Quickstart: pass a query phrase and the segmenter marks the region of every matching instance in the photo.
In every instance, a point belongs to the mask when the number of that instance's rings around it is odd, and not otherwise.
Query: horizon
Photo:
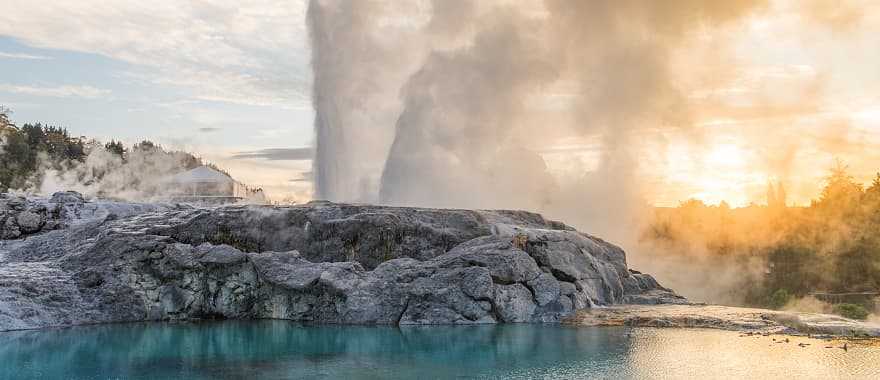
[[[16,124],[41,122],[66,128],[73,134],[134,144],[146,138],[170,149],[189,151],[224,168],[241,181],[267,190],[272,198],[312,199],[312,160],[307,156],[315,147],[312,59],[306,20],[307,2],[260,2],[240,7],[205,4],[176,5],[157,1],[150,12],[126,2],[104,8],[97,2],[82,1],[47,5],[16,1],[0,18],[0,84],[0,104],[11,107]],[[640,127],[634,138],[640,144],[631,148],[640,167],[632,174],[642,179],[638,196],[648,204],[661,207],[673,206],[692,197],[713,205],[725,201],[734,208],[761,202],[767,180],[786,183],[792,205],[808,205],[817,193],[826,170],[838,159],[846,163],[859,182],[868,182],[880,168],[880,75],[874,69],[880,61],[880,47],[873,36],[880,31],[880,4],[864,1],[847,1],[835,8],[823,8],[819,0],[802,7],[789,0],[759,2],[741,18],[721,24],[698,27],[667,55],[672,68],[670,78],[685,96],[688,124],[677,127]],[[601,168],[603,136],[561,131],[525,143],[520,147],[539,155],[556,181],[564,184]],[[541,122],[568,124],[566,112],[558,112],[571,95],[566,83],[558,83],[528,93],[531,111],[523,122],[526,128]],[[422,24],[432,9],[425,4],[387,14],[388,19]],[[536,1],[528,17],[541,18],[546,10]],[[401,23],[404,33],[415,26]]]

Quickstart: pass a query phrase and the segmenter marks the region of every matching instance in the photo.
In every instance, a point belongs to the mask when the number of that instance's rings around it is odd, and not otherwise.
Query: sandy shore
[[[591,326],[625,326],[687,328],[707,328],[767,334],[812,335],[832,337],[869,337],[880,338],[880,325],[852,320],[833,315],[804,313],[708,305],[626,305],[582,310],[563,322],[567,324]]]

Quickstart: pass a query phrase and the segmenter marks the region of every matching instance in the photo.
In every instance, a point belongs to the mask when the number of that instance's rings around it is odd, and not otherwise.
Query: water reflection
[[[689,378],[716,379],[747,378],[754,379],[880,379],[880,341],[848,343],[849,350],[845,351],[839,348],[844,342],[829,342],[817,339],[782,336],[761,336],[741,337],[739,333],[721,331],[699,330],[638,329],[633,331],[631,350],[628,354],[626,367],[631,378],[680,378],[679,374],[686,374]]]
[[[0,378],[401,378],[630,378],[763,376],[772,377],[789,373],[804,361],[812,361],[807,369],[831,378],[872,376],[879,374],[880,350],[872,347],[856,348],[847,353],[815,347],[807,348],[768,346],[769,339],[739,338],[734,332],[608,328],[604,329],[537,325],[457,327],[415,327],[305,326],[283,321],[261,321],[188,324],[130,324],[5,333],[0,335]]]

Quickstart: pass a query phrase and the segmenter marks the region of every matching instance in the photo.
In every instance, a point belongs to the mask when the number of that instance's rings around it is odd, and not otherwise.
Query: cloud
[[[296,161],[311,160],[314,156],[314,149],[311,147],[302,147],[298,148],[271,148],[254,151],[238,152],[229,158],[236,159],[262,159],[274,161]]]
[[[836,30],[848,30],[857,26],[862,20],[864,15],[863,10],[864,5],[861,1],[845,0],[806,0],[801,5],[804,17],[809,21],[818,23]]]
[[[53,87],[40,87],[20,85],[0,84],[0,91],[18,94],[49,97],[68,98],[79,98],[94,99],[103,97],[110,94],[111,90],[96,88],[91,86],[69,85],[65,85]]]
[[[16,59],[29,60],[49,60],[53,59],[52,57],[36,55],[27,54],[23,53],[14,53],[0,52],[0,58]]]
[[[153,84],[178,86],[191,90],[193,98],[247,105],[274,106],[300,106],[307,103],[310,83],[309,54],[306,42],[304,1],[258,0],[245,3],[180,2],[175,0],[159,0],[148,2],[111,2],[88,0],[41,2],[11,0],[4,12],[0,12],[0,35],[7,35],[32,46],[97,54],[134,64],[131,70],[145,81]]]
[[[204,133],[209,133],[216,132],[222,130],[221,128],[211,127],[201,127],[203,128],[198,128],[198,131]]]

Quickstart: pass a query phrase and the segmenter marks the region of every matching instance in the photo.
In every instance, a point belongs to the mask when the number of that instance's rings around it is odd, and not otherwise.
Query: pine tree
[[[835,167],[831,168],[830,174],[826,179],[826,185],[823,189],[817,204],[818,206],[827,210],[832,209],[842,212],[851,209],[860,199],[863,193],[862,185],[856,182],[854,178],[848,173],[848,167],[839,160]]]

